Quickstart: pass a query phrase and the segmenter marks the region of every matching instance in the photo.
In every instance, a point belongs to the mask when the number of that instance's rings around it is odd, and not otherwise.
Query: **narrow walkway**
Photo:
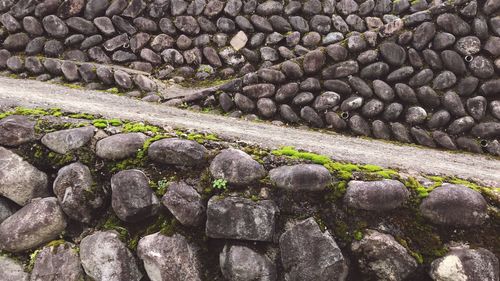
[[[156,125],[195,129],[209,131],[226,138],[238,139],[271,148],[287,145],[321,154],[327,155],[337,160],[359,163],[368,163],[389,168],[393,167],[410,172],[456,176],[476,180],[491,186],[500,186],[500,160],[484,155],[478,155],[455,153],[419,147],[398,145],[376,140],[370,140],[334,134],[328,134],[307,130],[275,126],[267,123],[256,123],[219,116],[205,114],[183,110],[159,104],[148,103],[97,91],[78,90],[56,85],[30,80],[22,80],[0,77],[0,106],[14,106],[50,108],[60,108],[64,111],[88,113],[102,116],[106,118],[117,118],[134,121],[145,121]]]

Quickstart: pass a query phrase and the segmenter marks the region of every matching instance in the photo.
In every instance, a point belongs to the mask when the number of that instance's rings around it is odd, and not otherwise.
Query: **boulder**
[[[272,241],[275,231],[275,226],[276,216],[279,211],[274,202],[270,200],[263,200],[256,202],[247,198],[233,197],[220,198],[215,196],[209,200],[207,208],[207,214],[206,233],[208,237],[217,238],[257,241]]]
[[[409,197],[410,193],[402,183],[396,180],[366,181],[361,181],[353,180],[348,183],[347,191],[344,196],[344,201],[347,206],[358,209],[373,211],[387,211],[401,206]]]
[[[2,275],[2,281],[29,281],[30,277],[29,273],[25,272],[22,263],[9,257],[5,255],[0,255],[0,272]]]
[[[202,223],[205,215],[205,207],[201,195],[191,186],[183,182],[174,182],[169,185],[166,193],[162,198],[162,203],[174,216],[182,224],[188,226],[197,226]]]
[[[325,189],[331,182],[332,178],[328,170],[324,166],[315,164],[299,164],[292,166],[284,166],[273,169],[269,172],[270,181],[279,188],[292,191],[320,191]]]
[[[68,281],[77,281],[84,280],[84,273],[82,269],[77,246],[71,243],[66,242],[56,245],[43,247],[36,256],[33,269],[31,276],[31,281],[37,281],[60,280],[63,278]]]
[[[467,227],[481,225],[488,218],[487,211],[487,205],[486,201],[480,193],[462,185],[445,184],[436,188],[430,193],[428,197],[423,200],[420,206],[420,210],[423,216],[427,218],[432,222],[436,224]]]
[[[230,148],[222,151],[214,158],[210,166],[211,175],[216,179],[225,179],[230,185],[241,186],[248,185],[261,179],[267,174],[263,166],[252,158],[251,156],[240,150]]]
[[[494,281],[499,280],[499,260],[493,253],[483,248],[471,249],[464,246],[454,248],[443,257],[435,260],[431,264],[430,275],[432,279],[437,281],[454,280],[483,281]]]
[[[143,261],[146,272],[152,281],[173,280],[183,280],[202,281],[202,273],[201,266],[196,245],[189,241],[183,236],[179,234],[175,234],[169,237],[159,233],[155,233],[147,236],[140,239],[138,244],[137,251],[138,257]]]
[[[139,270],[133,255],[123,242],[119,238],[119,234],[114,231],[98,231],[82,239],[80,246],[80,256],[81,262],[86,273],[89,277],[96,281],[120,281],[124,280],[131,281],[139,281],[143,277]]]
[[[413,272],[417,269],[418,264],[405,248],[401,245],[390,235],[373,230],[368,230],[364,233],[364,237],[359,241],[354,241],[351,245],[351,249],[358,258],[359,265],[362,273],[366,276],[370,276],[380,280],[392,280],[390,281],[404,280]]]
[[[25,143],[36,140],[35,133],[35,126],[36,122],[29,119],[29,117],[18,115],[12,115],[7,117],[0,120],[0,145],[7,146],[18,146]]]
[[[53,184],[53,190],[58,200],[61,207],[68,217],[79,222],[90,223],[96,212],[104,203],[104,194],[102,189],[95,185],[89,168],[78,162],[66,166],[60,169]]]
[[[155,215],[158,211],[160,206],[160,202],[149,185],[149,179],[142,171],[133,169],[121,171],[111,177],[111,205],[117,217],[124,221],[131,222],[136,222]]]
[[[63,130],[47,133],[41,140],[43,144],[53,151],[61,154],[65,154],[72,150],[78,149],[86,144],[90,141],[94,134],[94,126],[88,126],[86,127],[77,128],[71,129]]]
[[[22,206],[26,205],[30,199],[43,196],[47,194],[47,175],[25,161],[18,155],[0,146],[0,161],[2,164],[2,169],[0,169],[0,195],[5,197]]]
[[[268,257],[252,249],[245,246],[226,244],[219,256],[219,261],[222,273],[227,280],[238,281],[249,281],[253,280],[266,281],[273,281],[277,280],[277,274],[275,265]]]
[[[195,141],[178,139],[170,138],[172,139],[162,139],[151,144],[148,150],[148,155],[153,161],[164,164],[183,166],[194,166],[202,164],[206,161],[207,153],[207,149]]]
[[[119,160],[134,156],[138,151],[138,150],[142,148],[144,143],[148,137],[141,133],[124,133],[107,137],[97,142],[96,147],[96,155],[99,157],[110,160]]]
[[[346,280],[348,272],[347,262],[332,236],[329,232],[322,232],[319,227],[314,218],[309,218],[296,224],[282,234],[279,240],[281,255],[281,259],[285,274],[285,280],[292,280],[296,281],[303,280],[330,280],[341,281]]]
[[[62,210],[58,204],[57,199],[53,197],[46,197],[48,198],[38,199],[32,201],[0,224],[0,249],[12,252],[20,252],[32,249],[57,237],[65,230],[67,224],[65,216]]]

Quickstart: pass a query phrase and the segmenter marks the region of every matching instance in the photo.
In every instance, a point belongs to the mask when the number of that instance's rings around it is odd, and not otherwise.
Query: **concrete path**
[[[64,111],[101,115],[106,118],[117,118],[134,121],[145,121],[156,125],[196,129],[215,133],[224,138],[237,139],[256,144],[269,148],[276,148],[286,145],[330,156],[335,160],[378,165],[389,168],[393,167],[408,172],[457,176],[478,181],[491,186],[500,187],[500,160],[484,155],[478,155],[455,153],[420,147],[399,145],[375,140],[371,140],[294,128],[276,126],[266,123],[258,123],[225,117],[188,111],[162,105],[144,102],[103,92],[72,89],[62,86],[30,80],[22,80],[0,77],[0,106],[15,106],[49,108],[60,108]]]

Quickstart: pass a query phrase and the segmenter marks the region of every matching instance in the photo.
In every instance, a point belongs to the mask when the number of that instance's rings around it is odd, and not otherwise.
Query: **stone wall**
[[[56,111],[18,110],[1,115],[0,126],[0,274],[5,281],[32,280],[83,280],[268,280],[450,280],[459,277],[465,280],[497,281],[499,277],[498,246],[498,190],[451,178],[430,177],[417,179],[375,166],[340,163],[312,153],[305,154],[286,148],[272,152],[253,146],[228,142],[208,134],[185,131],[174,131],[143,124],[114,120],[75,119],[83,116]],[[46,115],[36,118],[29,114]]]
[[[279,1],[233,0],[229,1],[139,0],[94,1],[74,0],[19,1],[1,0],[0,6],[2,30],[0,37],[4,49],[0,51],[0,67],[18,73],[26,72],[43,80],[62,75],[66,80],[114,86],[126,91],[137,88],[146,93],[146,100],[161,101],[154,93],[159,86],[149,74],[161,79],[171,77],[209,79],[216,75],[226,78],[234,75],[243,77],[222,88],[214,102],[231,115],[256,114],[262,118],[291,123],[305,123],[313,127],[325,127],[358,135],[448,149],[500,155],[500,111],[499,90],[500,21],[498,0],[476,1],[410,1],[370,0],[366,1],[342,0]],[[121,65],[145,72],[140,74],[93,65],[87,61]],[[132,96],[144,96],[134,92]]]

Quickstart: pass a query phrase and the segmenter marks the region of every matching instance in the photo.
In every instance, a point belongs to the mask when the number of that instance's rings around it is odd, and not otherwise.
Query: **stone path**
[[[399,145],[375,140],[371,140],[301,129],[275,126],[267,123],[258,123],[183,110],[160,104],[156,104],[134,100],[126,97],[95,91],[72,89],[57,85],[30,80],[18,80],[0,76],[0,107],[13,106],[50,108],[60,108],[64,111],[81,112],[98,115],[108,118],[117,118],[135,121],[144,121],[157,125],[210,131],[226,138],[238,139],[271,148],[287,145],[321,154],[328,155],[336,160],[360,163],[368,163],[385,167],[393,167],[409,172],[449,175],[476,180],[491,186],[500,186],[500,160],[483,155],[477,155],[449,152],[420,147]]]

